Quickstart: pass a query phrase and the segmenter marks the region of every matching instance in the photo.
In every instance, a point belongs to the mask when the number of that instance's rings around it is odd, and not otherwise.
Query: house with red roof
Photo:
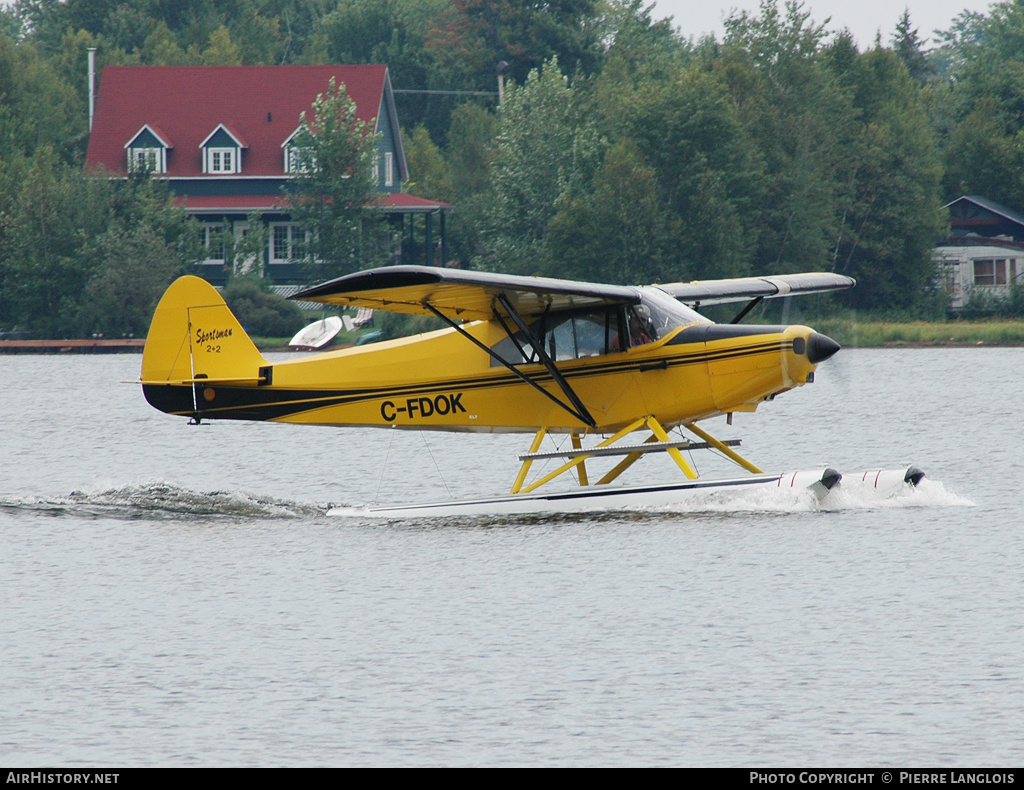
[[[281,199],[301,160],[293,145],[304,111],[308,116],[318,94],[326,93],[332,80],[344,85],[360,120],[371,124],[379,136],[375,174],[382,197],[381,206],[401,243],[395,250],[394,263],[440,264],[444,259],[445,213],[451,206],[402,193],[402,184],[408,173],[388,70],[384,65],[260,66],[105,67],[97,91],[86,163],[121,179],[142,168],[166,182],[189,214],[198,219],[207,255],[202,274],[213,283],[224,282],[232,269],[252,268],[257,262],[227,261],[223,237],[226,231],[240,237],[248,233],[251,217],[258,215],[270,232],[259,269],[277,285],[302,284],[304,276],[296,262],[302,243],[299,226],[290,219]]]

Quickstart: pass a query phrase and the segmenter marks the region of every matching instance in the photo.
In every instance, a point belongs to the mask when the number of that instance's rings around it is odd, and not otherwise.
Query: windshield
[[[649,338],[648,342],[662,338],[676,328],[695,323],[712,323],[710,320],[678,301],[659,289],[651,287],[640,288],[641,296],[641,305],[631,308],[631,335],[636,336],[640,333],[645,337]],[[638,345],[634,340],[633,345]]]

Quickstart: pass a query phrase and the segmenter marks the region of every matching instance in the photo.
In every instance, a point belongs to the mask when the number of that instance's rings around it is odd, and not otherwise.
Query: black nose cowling
[[[808,339],[807,346],[807,355],[808,359],[812,364],[816,364],[829,358],[842,348],[838,343],[827,336],[816,332],[813,332]]]

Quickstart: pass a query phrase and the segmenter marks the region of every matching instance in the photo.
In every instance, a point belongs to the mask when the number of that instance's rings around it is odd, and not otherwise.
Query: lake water
[[[818,368],[817,383],[783,395],[754,414],[706,424],[722,438],[743,437],[745,454],[767,470],[810,468],[826,463],[842,471],[914,463],[929,475],[916,492],[891,499],[841,497],[826,505],[789,493],[707,502],[700,513],[636,512],[581,516],[385,522],[361,516],[327,517],[329,506],[495,494],[507,490],[530,438],[223,423],[194,427],[149,408],[136,385],[140,356],[0,356],[0,762],[22,765],[500,765],[1013,766],[1024,756],[1024,533],[1020,491],[1024,468],[1024,425],[1020,413],[1024,349],[845,350]],[[673,469],[647,458],[631,479],[669,479]],[[712,457],[694,456],[704,474],[717,470]]]

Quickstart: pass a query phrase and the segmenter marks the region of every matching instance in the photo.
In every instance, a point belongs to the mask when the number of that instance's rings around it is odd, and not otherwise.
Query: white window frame
[[[309,240],[299,223],[291,222],[269,223],[268,254],[268,260],[270,264],[288,264],[301,260],[306,256],[297,254],[303,245],[308,248]],[[277,239],[280,230],[284,235],[285,256],[278,255],[278,248]]]
[[[1004,288],[1015,284],[1017,274],[1016,259],[995,258],[973,259],[972,276],[973,276],[972,285],[980,287],[999,287]],[[990,274],[980,274],[978,270],[980,264],[990,264],[992,270]],[[984,278],[980,281],[979,277]]]
[[[259,267],[259,257],[258,253],[241,258],[236,246],[233,266],[235,273],[248,273],[257,272],[262,278],[263,274]],[[250,226],[248,220],[236,221],[233,223],[232,232],[237,244],[242,242],[247,238],[250,231]]]
[[[166,172],[166,149],[158,147],[128,148],[128,172],[141,172],[146,169],[155,174],[162,174]]]
[[[234,174],[241,172],[241,150],[237,147],[211,147],[204,150],[204,173],[217,175]],[[226,163],[228,158],[231,163]]]
[[[201,222],[199,226],[200,238],[200,244],[207,254],[203,261],[204,264],[225,264],[227,260],[227,250],[225,240],[212,238],[218,234],[223,234],[227,227],[222,223]],[[220,253],[220,257],[208,254],[213,250]]]
[[[390,187],[394,186],[394,154],[391,152],[384,152],[384,159],[385,181],[385,186]]]
[[[286,173],[303,173],[308,172],[312,169],[313,161],[313,156],[310,150],[301,146],[289,145],[285,147],[284,156],[284,168]]]

